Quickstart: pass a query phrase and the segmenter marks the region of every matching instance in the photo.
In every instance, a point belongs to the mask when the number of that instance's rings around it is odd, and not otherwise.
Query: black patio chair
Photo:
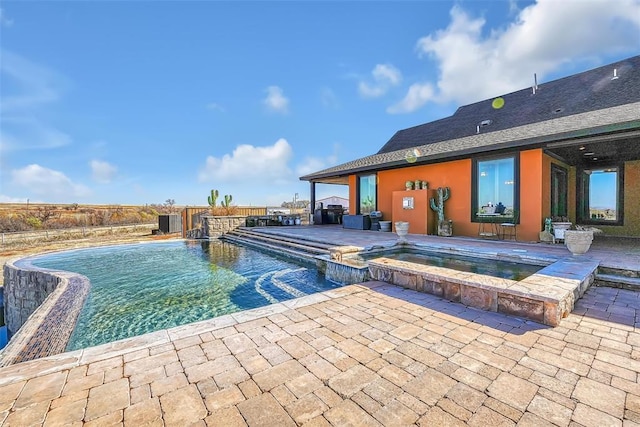
[[[517,240],[517,226],[519,218],[519,210],[513,210],[512,215],[507,221],[500,223],[501,237],[503,241],[507,237],[510,239]]]

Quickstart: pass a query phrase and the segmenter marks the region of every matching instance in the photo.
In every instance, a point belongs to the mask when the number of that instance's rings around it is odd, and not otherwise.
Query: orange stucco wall
[[[378,172],[377,210],[382,211],[384,220],[396,221],[392,216],[393,207],[392,192],[404,190],[406,181],[424,180],[429,182],[429,188],[450,187],[450,198],[445,204],[445,217],[453,221],[453,234],[473,237],[477,236],[478,224],[471,222],[471,177],[472,163],[471,158],[435,164],[415,166]],[[576,169],[544,154],[542,149],[520,151],[520,221],[517,232],[519,241],[538,241],[540,232],[544,227],[544,219],[550,216],[551,206],[551,164],[555,163],[568,169],[568,216],[572,223],[576,223]],[[624,226],[597,226],[608,235],[640,237],[640,161],[625,162],[624,191]],[[356,199],[356,175],[351,175],[349,179],[350,214],[355,214],[357,204]]]
[[[454,235],[477,235],[477,224],[470,223],[471,177],[471,159],[456,161],[410,167],[378,172],[378,208],[383,214],[383,219],[395,220],[389,217],[392,211],[392,195],[393,191],[405,190],[405,181],[420,179],[428,182],[430,190],[439,187],[450,187],[450,197],[445,203],[445,217],[454,221]]]
[[[382,211],[384,220],[396,221],[391,214],[393,210],[392,191],[405,190],[405,181],[418,179],[429,181],[429,188],[450,187],[450,198],[445,203],[445,217],[453,221],[453,234],[474,237],[478,234],[478,224],[471,222],[471,180],[472,162],[470,158],[448,162],[416,166],[378,172],[378,180],[377,209]],[[520,152],[520,223],[518,227],[518,240],[527,241],[538,241],[538,233],[543,229],[544,212],[550,208],[543,203],[543,188],[548,194],[550,186],[543,187],[543,154],[541,149]],[[350,176],[350,206],[353,214],[356,206],[355,192],[356,177]]]
[[[428,190],[421,189],[417,190],[400,190],[392,192],[392,217],[394,221],[405,221],[410,223],[409,233],[428,234],[432,235],[437,234],[437,213],[430,209],[428,200],[432,197],[437,197],[435,190],[431,189]],[[403,206],[403,199],[410,198],[414,205],[412,209],[405,209]]]
[[[356,175],[350,175],[349,178],[349,214],[354,215],[356,214],[357,207],[359,203],[357,202],[356,197],[356,191],[357,179]]]
[[[543,187],[543,153],[541,149],[522,151],[520,154],[520,223],[517,231],[519,240],[530,241],[537,241],[539,237],[539,233],[543,228],[544,219],[543,214],[544,204],[543,199],[550,198],[550,196],[543,198],[543,192],[550,193],[550,186]]]

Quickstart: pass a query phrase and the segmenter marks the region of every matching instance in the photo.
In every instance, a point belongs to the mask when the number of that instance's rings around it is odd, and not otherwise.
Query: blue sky
[[[309,184],[298,179],[302,175],[375,153],[396,131],[450,115],[459,106],[531,86],[536,72],[539,84],[640,53],[640,0],[593,0],[477,1],[314,2],[120,1],[3,2],[0,11],[0,202],[23,202],[135,204],[161,203],[170,198],[180,205],[205,205],[210,189],[233,195],[237,205],[279,205],[294,198],[309,199]],[[317,197],[348,194],[345,186],[318,186]]]

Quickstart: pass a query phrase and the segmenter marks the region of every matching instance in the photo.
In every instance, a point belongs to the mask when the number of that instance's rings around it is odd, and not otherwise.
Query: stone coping
[[[87,278],[78,274],[50,270],[51,274],[61,275],[66,281],[36,311],[27,322],[0,353],[0,366],[48,356],[64,351],[91,284]],[[468,277],[474,273],[463,273],[439,267],[430,267],[441,271],[431,270],[432,277],[450,277],[453,281],[459,280],[461,284],[474,283],[476,287],[491,289],[508,289],[511,294],[528,298],[542,294],[542,301],[558,302],[572,292],[569,311],[586,288],[575,280],[585,276],[585,272],[591,268],[597,269],[598,262],[585,257],[572,257],[552,264],[544,268],[536,274],[522,281],[518,282],[484,276]],[[414,249],[479,257],[492,258],[534,263],[549,263],[552,259],[529,255],[523,252],[503,251],[497,252],[486,251],[481,254],[471,251],[445,245],[395,243],[391,245],[374,245],[363,248],[349,246],[337,251],[345,255],[343,262],[353,255],[358,254],[357,249],[370,253],[399,249]],[[69,333],[58,334],[49,346],[43,345],[49,338],[48,326],[51,321],[46,314],[59,310],[65,305],[71,308],[73,322],[63,327]],[[10,260],[11,265],[18,263],[21,268],[25,268],[43,270],[30,265],[28,260],[46,253]],[[411,265],[395,265],[398,269],[406,272],[413,271],[420,267],[429,267],[418,264],[406,263]],[[254,315],[261,310],[266,310],[273,306],[269,306],[234,314],[227,316]],[[75,298],[76,304],[69,305],[74,296],[79,294],[80,298]],[[291,303],[299,300],[290,300],[276,305]],[[126,244],[153,243],[158,242],[136,242]],[[584,272],[579,271],[578,266],[584,266]],[[551,282],[559,286],[546,286]],[[61,326],[54,321],[52,327]],[[400,264],[406,262],[390,260]],[[587,287],[594,281],[590,280]],[[32,350],[39,347],[38,351]]]
[[[370,276],[374,280],[379,280],[412,289],[441,296],[451,300],[482,309],[520,315],[551,326],[557,326],[561,318],[566,317],[573,308],[576,300],[581,297],[594,281],[599,262],[588,257],[574,256],[561,259],[543,268],[536,273],[520,281],[494,277],[475,273],[457,271],[452,269],[403,261],[382,257],[369,261]]]
[[[225,315],[205,320],[145,334],[79,350],[57,354],[0,368],[0,387],[25,380],[37,376],[42,376],[52,373],[70,369],[81,365],[93,363],[142,350],[152,345],[157,346],[181,339],[225,328],[258,319],[343,297],[368,289],[388,286],[388,284],[379,282],[370,282],[362,284],[346,286],[266,306]]]
[[[31,360],[64,352],[76,324],[79,315],[90,289],[90,282],[87,277],[77,273],[39,268],[31,265],[26,260],[34,256],[24,258],[16,258],[8,261],[5,265],[5,270],[38,272],[56,278],[57,284],[54,290],[34,312],[29,316],[27,320],[10,339],[6,347],[0,350],[0,367]]]
[[[46,298],[11,339],[5,348],[0,350],[0,367],[56,355],[64,352],[68,343],[91,286],[90,281],[87,277],[77,273],[40,268],[31,264],[34,258],[53,253],[81,250],[92,248],[71,249],[51,251],[12,259],[6,262],[5,267],[30,271],[37,271],[57,277],[59,281],[55,291]],[[325,300],[328,296],[314,298],[317,294],[312,294],[307,296],[270,305],[181,326],[170,329],[173,339],[180,335],[181,328],[188,328],[191,334],[194,327],[199,328],[201,324],[206,329],[210,327],[210,322],[217,324],[222,323],[225,327],[232,324],[274,314],[289,309],[314,303]],[[126,348],[130,340],[134,340],[148,335],[154,336],[163,331],[156,331],[151,333],[105,344],[97,347],[104,348],[117,347],[122,340]],[[125,244],[154,243],[158,242],[136,242]],[[118,244],[106,246],[121,246]],[[233,318],[234,322],[228,323]],[[146,343],[145,338],[141,338]]]
[[[141,241],[115,244],[110,244],[79,248],[54,250],[10,259],[5,264],[4,269],[10,269],[37,272],[55,277],[58,282],[56,288],[30,316],[27,320],[10,339],[6,346],[0,350],[0,367],[53,355],[64,352],[75,327],[78,318],[90,290],[91,283],[87,277],[78,273],[37,267],[32,264],[33,259],[55,253],[68,252],[127,245],[161,243],[153,241]],[[175,239],[171,241],[183,241],[186,239]],[[5,298],[5,307],[8,300]]]

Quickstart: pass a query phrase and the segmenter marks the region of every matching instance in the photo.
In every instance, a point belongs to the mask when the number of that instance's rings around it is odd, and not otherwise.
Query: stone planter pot
[[[565,230],[564,235],[565,245],[573,255],[581,255],[587,252],[589,249],[593,240],[593,231],[575,230]]]
[[[438,228],[437,232],[439,236],[444,237],[449,237],[453,235],[453,227],[452,225],[453,221],[451,220],[443,220],[445,221],[438,222]]]
[[[380,227],[380,231],[385,232],[390,232],[391,230],[391,221],[379,221]]]
[[[565,239],[564,235],[565,231],[570,229],[573,223],[569,222],[552,222],[553,232],[555,238],[558,239]]]
[[[395,222],[395,230],[400,242],[406,242],[406,237],[408,233],[409,229],[409,222],[399,221],[400,222]]]

